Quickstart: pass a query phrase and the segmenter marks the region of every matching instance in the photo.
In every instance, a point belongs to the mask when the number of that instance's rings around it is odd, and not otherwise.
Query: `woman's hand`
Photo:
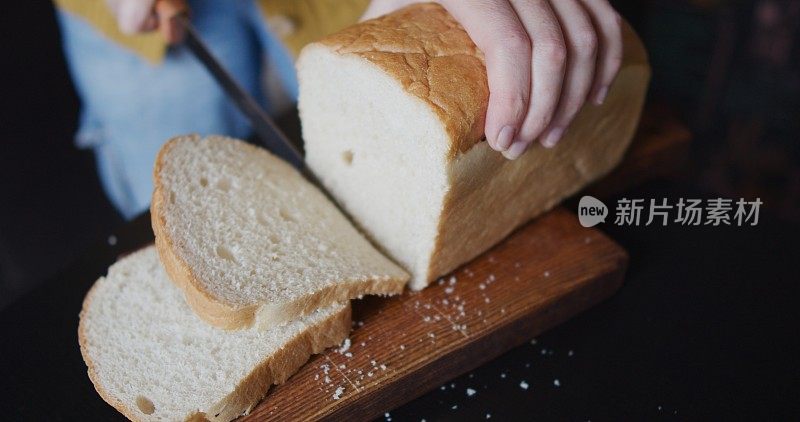
[[[555,146],[587,99],[596,104],[602,104],[621,65],[623,50],[620,17],[606,0],[438,0],[462,25],[485,56],[490,94],[486,119],[485,132],[489,145],[509,159],[518,158],[536,139],[547,148]],[[368,19],[388,13],[416,1],[412,0],[373,0],[362,19]]]
[[[172,19],[178,15],[188,12],[188,7],[185,0],[105,0],[116,18],[120,31],[130,35],[160,30],[169,44],[179,42],[184,37],[180,26]]]

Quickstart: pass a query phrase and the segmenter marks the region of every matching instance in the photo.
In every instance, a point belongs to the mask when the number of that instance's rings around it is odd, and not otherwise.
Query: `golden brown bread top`
[[[469,149],[484,138],[485,115],[488,105],[489,91],[484,56],[460,24],[440,5],[432,3],[412,5],[387,15],[357,24],[322,39],[320,43],[342,55],[353,54],[369,61],[399,81],[405,90],[430,106],[438,115],[451,137],[450,158]],[[624,22],[623,27],[623,39],[625,52],[622,67],[634,64],[647,65],[646,51],[634,31]]]
[[[483,138],[485,114],[489,95],[485,65],[483,56],[460,24],[441,6],[430,3],[409,6],[390,14],[349,27],[319,41],[340,54],[355,54],[373,63],[398,80],[407,91],[430,105],[444,123],[454,143],[451,147],[451,156],[460,151],[465,151]]]

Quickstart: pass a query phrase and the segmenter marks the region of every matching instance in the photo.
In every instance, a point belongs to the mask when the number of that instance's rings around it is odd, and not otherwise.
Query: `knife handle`
[[[178,43],[183,39],[184,35],[183,25],[178,24],[175,19],[181,17],[189,16],[189,8],[186,0],[156,0],[154,9],[159,21],[159,30],[170,45],[171,44]]]

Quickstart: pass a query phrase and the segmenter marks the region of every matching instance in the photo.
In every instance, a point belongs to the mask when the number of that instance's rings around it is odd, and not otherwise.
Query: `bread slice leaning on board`
[[[646,52],[636,34],[625,23],[623,31],[625,54],[621,68],[603,106],[586,104],[555,149],[546,149],[537,144],[521,157],[511,162],[487,146],[483,130],[489,95],[484,57],[461,26],[441,7],[434,4],[417,4],[376,19],[363,22],[305,47],[298,58],[299,106],[308,164],[361,228],[390,256],[412,274],[411,288],[420,289],[495,245],[521,224],[546,211],[611,170],[620,161],[634,133],[644,101],[650,73]]]
[[[102,398],[131,420],[147,421],[182,420],[228,421],[248,412],[266,393],[271,385],[282,383],[306,362],[311,355],[342,342],[349,333],[351,324],[349,303],[324,308],[272,330],[246,330],[228,331],[211,327],[197,317],[187,305],[181,291],[170,282],[159,260],[155,247],[151,246],[125,257],[110,267],[107,276],[99,279],[86,296],[80,318],[79,331],[80,348],[92,382]]]
[[[267,329],[314,312],[319,309],[368,294],[387,295],[401,293],[408,279],[408,274],[380,253],[352,226],[341,212],[294,168],[265,150],[235,139],[220,137],[185,136],[172,139],[159,152],[154,169],[155,187],[151,209],[152,224],[159,254],[169,276],[185,292],[187,302],[202,319],[215,326],[227,329],[239,329],[254,326]]]

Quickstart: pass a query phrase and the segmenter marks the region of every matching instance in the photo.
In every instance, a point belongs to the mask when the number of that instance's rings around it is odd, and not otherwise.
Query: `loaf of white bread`
[[[298,58],[299,106],[308,164],[359,226],[389,256],[411,273],[411,288],[420,289],[496,244],[519,226],[547,210],[612,169],[622,157],[635,131],[643,104],[650,73],[645,50],[632,29],[624,26],[624,62],[603,106],[585,105],[557,147],[548,150],[537,144],[516,161],[509,161],[488,146],[483,131],[489,93],[484,58],[461,26],[438,4],[417,4],[383,17],[361,23],[305,47]]]
[[[249,411],[266,393],[271,385],[283,382],[305,363],[311,355],[341,342],[348,336],[351,324],[349,304],[327,307],[273,329],[221,330],[208,325],[195,315],[184,300],[183,294],[168,278],[159,260],[155,247],[151,246],[125,257],[110,267],[107,276],[98,280],[86,296],[80,318],[79,331],[80,348],[92,382],[102,398],[131,420],[146,421],[208,420],[213,421],[229,421]]]

